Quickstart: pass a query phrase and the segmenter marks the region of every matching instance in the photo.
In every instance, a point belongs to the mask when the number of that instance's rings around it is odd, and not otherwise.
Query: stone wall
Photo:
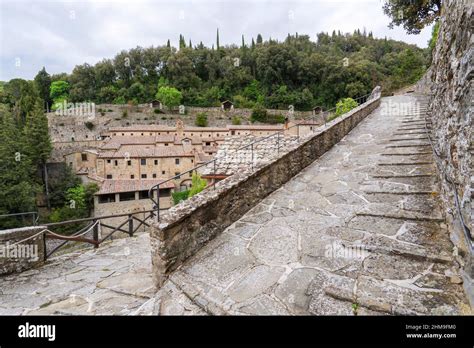
[[[28,227],[4,230],[0,231],[0,275],[23,271],[32,268],[41,264],[44,262],[44,233],[39,233],[47,227],[41,226],[35,226],[33,227]]]
[[[250,169],[245,169],[221,181],[216,185],[181,203],[164,213],[159,224],[152,226],[151,236],[153,275],[157,286],[161,286],[169,273],[183,263],[186,259],[194,254],[206,243],[224,230],[269,194],[281,186],[338,142],[353,128],[380,104],[380,88],[375,91],[376,96],[360,106],[320,128],[313,134],[301,139],[301,142],[282,150],[272,160],[265,163],[256,163],[254,172]]]
[[[468,0],[444,0],[443,5],[438,39],[433,54],[432,65],[425,75],[418,83],[416,91],[430,96],[430,112],[432,123],[432,137],[436,155],[436,159],[441,186],[441,196],[446,213],[446,218],[452,242],[458,247],[460,256],[458,260],[464,267],[463,284],[471,304],[474,305],[474,255],[472,247],[472,241],[474,234],[472,227],[472,176],[472,156],[473,152],[472,137],[473,123],[472,119],[474,95],[472,85],[472,79],[474,72],[474,36],[472,30],[474,26],[474,17],[472,1]]]
[[[456,202],[455,191],[459,200],[459,206],[465,223],[470,230],[471,239],[474,235],[472,227],[471,207],[472,143],[472,118],[473,108],[472,101],[474,97],[472,82],[474,62],[474,36],[472,32],[474,25],[474,14],[472,3],[466,0],[445,0],[443,6],[439,34],[437,44],[433,54],[432,66],[418,84],[417,91],[431,96],[430,101],[430,111],[432,123],[432,137],[437,154],[436,158],[442,187],[442,198],[446,211],[447,222],[451,229],[452,241],[463,251],[467,253],[470,245],[464,236],[470,232],[463,229]]]

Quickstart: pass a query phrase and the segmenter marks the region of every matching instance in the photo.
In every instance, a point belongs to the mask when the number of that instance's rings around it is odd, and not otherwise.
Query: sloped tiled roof
[[[170,146],[170,147],[163,146],[147,145],[125,145],[120,147],[120,149],[113,151],[104,151],[99,154],[98,158],[143,158],[150,157],[148,158],[161,157],[193,157],[194,153],[190,151],[186,151],[183,147]]]
[[[133,192],[138,191],[149,190],[153,186],[168,179],[164,178],[162,179],[145,180],[141,179],[117,179],[119,180],[110,179],[104,180],[101,184],[100,190],[95,194],[105,194],[125,192]],[[170,188],[174,188],[175,184],[171,181],[169,181],[162,185],[160,185],[160,189]]]

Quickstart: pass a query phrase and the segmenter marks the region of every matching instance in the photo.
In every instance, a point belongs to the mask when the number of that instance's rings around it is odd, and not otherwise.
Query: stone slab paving
[[[0,277],[0,315],[46,315],[50,314],[71,315],[141,315],[152,314],[155,309],[155,295],[156,291],[151,281],[151,263],[150,246],[148,234],[143,233],[131,238],[119,239],[104,243],[100,248],[84,251],[79,251],[52,258],[42,267],[21,273]],[[185,297],[174,296],[175,303],[171,308],[178,306],[182,308],[180,315],[189,313],[198,314],[202,312],[199,307],[192,304],[190,300]]]
[[[424,118],[417,114],[388,114],[388,106],[417,102],[414,96],[383,98],[383,104],[337,145],[278,190],[269,196],[202,249],[171,275],[162,288],[157,291],[152,287],[149,235],[143,234],[106,243],[98,249],[63,255],[49,261],[45,266],[19,274],[0,277],[0,314],[35,314],[202,315],[206,314],[275,315],[339,314],[344,315],[435,314],[472,314],[463,292],[458,264],[444,224],[431,152],[424,128]]]
[[[464,295],[457,261],[446,229],[438,196],[435,167],[425,129],[424,105],[416,112],[397,112],[397,106],[415,106],[419,100],[412,96],[399,96],[383,99],[382,105],[338,144],[285,185],[269,196],[202,249],[171,275],[167,283],[175,286],[208,314],[259,314],[263,315],[298,314],[384,315],[395,314],[469,314],[471,310]]]

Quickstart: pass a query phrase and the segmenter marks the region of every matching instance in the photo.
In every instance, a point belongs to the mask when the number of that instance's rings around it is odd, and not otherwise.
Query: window
[[[73,162],[69,162],[69,166],[72,167],[73,166]]]
[[[124,133],[122,133],[122,136],[124,136]]]
[[[118,166],[118,160],[114,160],[114,165],[117,166]]]
[[[210,142],[206,142],[206,144],[205,142],[206,146],[210,146]]]
[[[231,135],[235,135],[235,131],[231,131]]]
[[[141,164],[142,165],[146,165],[146,159],[142,159],[140,160]]]
[[[112,175],[110,174],[109,174],[105,177],[108,179],[112,179]]]
[[[163,145],[167,146],[170,144],[166,143]]]
[[[167,197],[171,196],[171,189],[167,188],[169,189],[160,189],[159,193],[160,197]]]
[[[112,162],[110,161],[112,160],[108,159],[107,162],[109,164]]]
[[[175,172],[175,176],[179,176],[178,177],[177,179],[179,179],[180,172]]]
[[[141,174],[141,178],[144,179],[148,178],[147,177],[147,174]]]
[[[178,165],[180,164],[180,159],[178,158],[175,159],[175,164]]]
[[[135,134],[131,133],[131,137],[132,136]]]
[[[114,136],[116,136],[116,133],[113,133]]]
[[[145,135],[143,134],[145,133],[141,133],[141,136]]]
[[[131,166],[132,162],[131,164],[131,160],[127,160],[127,165],[130,166]]]
[[[158,161],[156,158],[154,161],[154,165],[158,165]]]
[[[129,177],[132,179],[134,179],[134,175],[133,174]]]
[[[193,172],[189,172],[188,174],[190,175],[188,176],[192,178],[193,174]]]
[[[157,174],[155,173],[151,175],[153,176],[151,177],[156,178],[157,176]]]
[[[100,204],[105,203],[115,202],[116,201],[115,194],[103,194],[98,196],[98,201]]]
[[[194,163],[194,159],[191,158],[191,163]]]
[[[143,190],[145,191],[139,191],[139,199],[148,199],[149,197],[149,191],[147,190]]]
[[[162,171],[162,175],[165,175],[167,173],[164,171]]]
[[[119,194],[119,201],[128,201],[135,200],[135,192],[124,192]]]

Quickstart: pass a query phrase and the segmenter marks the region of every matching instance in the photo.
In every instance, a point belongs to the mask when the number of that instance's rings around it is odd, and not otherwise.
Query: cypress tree
[[[38,100],[32,111],[28,113],[24,129],[25,141],[25,152],[32,164],[34,169],[41,169],[43,182],[47,199],[48,209],[50,208],[49,202],[48,181],[48,177],[46,163],[52,151],[52,145],[48,130],[48,121],[40,102]]]

